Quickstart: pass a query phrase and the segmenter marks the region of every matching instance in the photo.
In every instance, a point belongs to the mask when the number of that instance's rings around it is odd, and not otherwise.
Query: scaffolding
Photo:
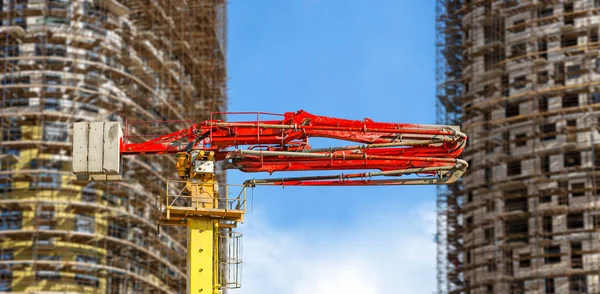
[[[469,162],[469,172],[458,185],[438,190],[438,293],[600,293],[600,219],[598,214],[600,191],[597,185],[600,175],[596,169],[600,166],[600,71],[599,40],[600,0],[548,1],[437,0],[437,95],[438,123],[461,125],[463,131],[470,136],[464,155]]]
[[[146,120],[154,123],[135,125],[129,129],[131,140],[142,139],[144,135],[169,132],[186,126],[184,119],[200,121],[210,118],[210,112],[224,112],[227,105],[226,83],[227,21],[226,1],[219,0],[155,1],[151,0],[3,0],[0,5],[0,88],[0,292],[157,293],[184,293],[186,288],[185,231],[174,227],[158,230],[153,218],[159,215],[154,202],[166,179],[174,178],[175,162],[171,158],[142,156],[125,159],[125,181],[118,183],[81,183],[71,173],[71,124],[80,121],[105,121]],[[177,120],[181,123],[162,124],[163,120]]]

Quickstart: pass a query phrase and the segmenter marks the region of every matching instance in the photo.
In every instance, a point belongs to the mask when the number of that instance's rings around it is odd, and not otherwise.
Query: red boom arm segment
[[[209,150],[215,152],[217,160],[226,160],[222,167],[228,169],[234,168],[246,172],[304,171],[325,170],[379,170],[383,172],[350,174],[339,176],[302,177],[285,180],[254,180],[253,184],[318,185],[396,184],[425,183],[422,179],[397,179],[374,181],[364,177],[381,176],[397,177],[411,173],[432,176],[434,181],[429,183],[446,183],[457,180],[464,172],[467,166],[466,162],[457,158],[464,149],[467,137],[455,127],[444,126],[375,122],[370,119],[358,120],[341,119],[314,115],[301,110],[295,113],[289,112],[284,114],[282,120],[233,122],[225,122],[217,120],[209,120],[194,124],[188,128],[141,143],[122,143],[120,149],[122,155],[135,154],[157,154],[196,150]],[[312,148],[307,140],[311,138],[327,138],[353,142],[362,144],[352,146],[321,148]],[[239,146],[249,146],[245,149],[239,149]]]

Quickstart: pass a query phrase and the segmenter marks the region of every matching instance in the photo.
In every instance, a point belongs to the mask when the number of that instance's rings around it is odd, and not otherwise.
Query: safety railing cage
[[[241,287],[242,271],[242,234],[238,232],[235,232],[230,229],[225,229],[221,231],[219,235],[221,247],[220,264],[221,273],[220,277],[221,279],[220,283],[223,288],[232,289],[236,289]]]
[[[163,190],[156,199],[157,208],[169,219],[179,213],[183,213],[189,216],[193,214],[216,217],[220,217],[224,220],[228,220],[239,221],[246,209],[246,186],[242,185],[217,184],[196,182],[192,181],[168,180],[164,182]],[[213,191],[218,191],[215,196]]]

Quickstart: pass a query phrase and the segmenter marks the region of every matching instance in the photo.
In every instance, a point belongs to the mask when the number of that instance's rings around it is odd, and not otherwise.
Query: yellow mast
[[[222,288],[220,266],[222,259],[220,255],[219,246],[220,233],[219,232],[220,222],[223,222],[223,227],[234,227],[237,222],[242,221],[245,210],[245,190],[235,198],[228,198],[228,189],[225,189],[223,197],[219,196],[219,186],[215,176],[215,167],[214,152],[193,151],[191,152],[178,152],[176,165],[178,174],[183,181],[167,181],[164,197],[161,201],[161,217],[158,224],[169,225],[186,226],[188,230],[188,267],[187,293],[205,293],[220,294]]]

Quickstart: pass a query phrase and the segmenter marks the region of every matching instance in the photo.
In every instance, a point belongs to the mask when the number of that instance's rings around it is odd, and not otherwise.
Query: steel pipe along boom
[[[456,182],[464,173],[468,166],[467,162],[463,160],[456,160],[456,165],[424,168],[417,168],[379,172],[372,172],[349,174],[296,177],[265,179],[254,179],[246,181],[244,185],[251,187],[259,185],[294,186],[365,186],[388,185],[399,185],[448,184]],[[396,178],[380,180],[372,180],[373,177],[392,176],[400,176],[414,174],[432,173],[436,173],[434,176],[415,178]]]

